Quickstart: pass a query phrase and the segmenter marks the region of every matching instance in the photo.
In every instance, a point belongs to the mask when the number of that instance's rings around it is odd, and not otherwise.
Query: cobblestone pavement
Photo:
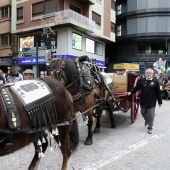
[[[130,116],[130,112],[125,113],[119,112],[115,114],[117,125],[116,129],[110,128],[110,123],[108,118],[106,114],[104,113],[101,120],[101,132],[94,135],[94,141],[92,146],[86,146],[83,144],[87,134],[87,126],[79,126],[80,136],[80,143],[78,148],[76,152],[72,154],[69,161],[68,170],[137,170],[170,170],[169,164],[170,156],[170,113],[169,109],[170,101],[166,101],[164,100],[161,108],[157,107],[156,110],[156,114],[154,124],[153,134],[148,134],[142,117],[139,112],[137,119],[135,123],[131,124]],[[27,170],[33,156],[34,152],[34,148],[32,144],[21,150],[16,152],[13,154],[6,156],[0,158],[0,170]],[[59,148],[54,148],[52,153],[48,147],[45,157],[41,159],[39,165],[38,170],[60,170],[62,161],[62,155]]]

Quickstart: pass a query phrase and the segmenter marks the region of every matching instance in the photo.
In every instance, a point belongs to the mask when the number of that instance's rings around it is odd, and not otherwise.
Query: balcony
[[[66,11],[56,12],[55,15],[55,25],[66,25],[70,24],[73,28],[74,27],[81,29],[81,31],[90,32],[88,31],[93,32],[95,28],[95,22],[92,20],[74,11],[70,10],[64,10]]]
[[[95,0],[74,0],[77,2],[81,4],[85,4],[94,5],[95,4]]]

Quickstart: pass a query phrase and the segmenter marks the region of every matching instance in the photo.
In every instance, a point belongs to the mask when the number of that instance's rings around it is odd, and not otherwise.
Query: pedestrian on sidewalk
[[[154,74],[154,71],[150,68],[146,70],[146,78],[141,78],[138,82],[136,86],[129,92],[128,91],[128,95],[134,94],[135,93],[139,90],[141,90],[140,99],[140,103],[141,113],[145,121],[145,126],[149,125],[148,126],[147,128],[149,134],[152,134],[153,125],[155,114],[156,103],[158,100],[158,104],[160,108],[162,104],[161,92],[160,91],[160,86],[157,80],[153,78]]]

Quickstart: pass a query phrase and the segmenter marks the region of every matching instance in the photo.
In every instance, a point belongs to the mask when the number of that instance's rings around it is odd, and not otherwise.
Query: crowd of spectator
[[[12,72],[11,70],[7,70],[9,71],[5,74],[0,68],[0,84],[12,83],[16,83],[18,81],[24,80],[28,80],[34,78],[35,76],[33,70],[29,69],[26,69],[23,73],[20,71],[14,71]]]

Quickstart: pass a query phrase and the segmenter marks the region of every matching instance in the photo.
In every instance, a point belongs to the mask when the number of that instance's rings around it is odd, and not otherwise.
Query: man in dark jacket
[[[141,90],[140,101],[141,113],[143,117],[145,120],[145,126],[149,125],[148,126],[148,133],[151,134],[152,134],[153,120],[154,122],[155,112],[156,102],[158,99],[158,104],[160,108],[162,104],[161,92],[160,91],[160,87],[158,81],[155,79],[153,79],[154,71],[150,68],[146,70],[146,78],[141,78],[137,84],[131,91],[132,92],[128,92],[128,95],[136,93],[136,91],[140,89]]]

